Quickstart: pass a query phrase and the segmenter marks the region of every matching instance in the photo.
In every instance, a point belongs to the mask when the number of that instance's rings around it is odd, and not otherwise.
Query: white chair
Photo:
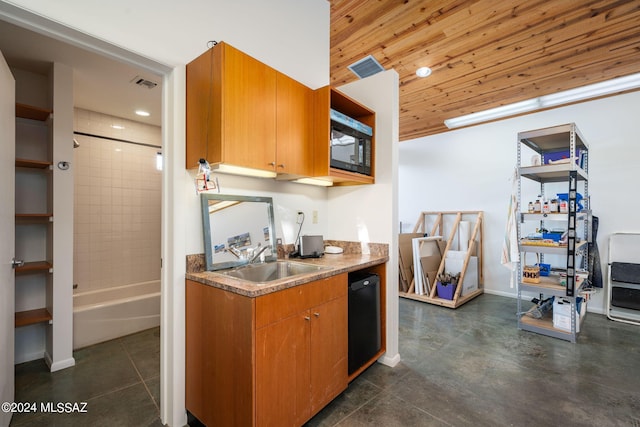
[[[605,286],[606,290],[605,299],[607,317],[611,320],[640,325],[640,233],[613,233],[610,238],[609,245],[609,259]]]

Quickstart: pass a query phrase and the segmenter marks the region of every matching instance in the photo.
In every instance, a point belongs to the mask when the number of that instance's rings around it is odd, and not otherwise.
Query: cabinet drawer
[[[260,328],[279,320],[283,319],[310,308],[336,298],[347,295],[348,286],[347,273],[337,275],[262,296],[257,298],[255,307],[256,313],[256,328]]]

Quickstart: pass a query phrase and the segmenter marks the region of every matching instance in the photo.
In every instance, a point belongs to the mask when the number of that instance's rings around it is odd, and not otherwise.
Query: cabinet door
[[[228,45],[225,45],[224,68],[222,86],[222,121],[223,131],[222,158],[224,163],[265,170],[275,170],[276,136],[276,71],[266,65]]]
[[[310,415],[309,400],[310,386],[309,359],[310,350],[309,337],[310,312],[306,311],[271,324],[256,331],[256,426],[272,426],[276,427],[299,426],[309,419]]]
[[[280,174],[286,174],[304,176],[311,176],[313,172],[312,121],[313,91],[307,87],[282,73],[277,73],[277,92],[276,129],[277,133],[276,162],[276,172]]]
[[[186,280],[186,326],[185,330],[186,358],[185,377],[186,409],[208,426],[251,426],[255,418],[254,405],[254,395],[253,354],[254,334],[252,322],[247,319],[252,319],[254,302],[250,298],[189,280]]]
[[[310,358],[311,368],[311,411],[313,415],[325,406],[347,387],[348,369],[348,321],[347,312],[348,308],[347,297],[345,296],[327,302],[311,309],[311,354]]]

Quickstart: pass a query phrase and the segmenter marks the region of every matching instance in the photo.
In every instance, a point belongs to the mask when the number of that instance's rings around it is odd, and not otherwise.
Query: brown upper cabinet
[[[187,65],[187,127],[186,168],[196,168],[200,158],[204,158],[214,166],[224,164],[294,176],[308,176],[312,170],[312,158],[311,139],[312,131],[311,112],[313,97],[310,89],[281,73],[221,41]]]
[[[313,90],[221,41],[187,65],[186,81],[187,87],[186,114],[186,169],[196,168],[201,158],[205,158],[214,168],[223,165],[233,166],[268,172],[280,179],[294,179],[306,177],[318,178],[336,185],[370,184],[374,182],[374,172],[369,176],[330,167],[330,107],[374,128],[375,113],[361,104],[329,86]],[[372,169],[375,164],[375,148],[372,152]]]
[[[277,87],[276,130],[277,134],[276,155],[276,172],[287,178],[307,177],[313,175],[313,91],[309,88],[284,74],[277,72]]]

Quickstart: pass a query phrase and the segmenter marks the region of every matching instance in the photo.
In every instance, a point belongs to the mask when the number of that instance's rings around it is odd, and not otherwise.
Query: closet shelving
[[[578,263],[586,270],[588,243],[591,239],[591,211],[579,208],[578,191],[579,184],[584,200],[588,204],[588,144],[574,123],[519,133],[517,142],[518,186],[518,236],[521,258],[519,267],[517,296],[518,316],[518,328],[574,342],[576,341],[579,325],[586,312],[586,300],[582,304],[580,315],[577,311],[577,299],[586,280],[579,282]],[[552,310],[547,311],[541,318],[532,317],[530,309],[535,308],[530,302],[532,294],[538,296],[540,300],[553,296],[570,302],[570,328],[560,328],[554,322]],[[528,202],[537,195],[545,196],[545,191],[561,188],[563,183],[567,185],[561,192],[567,194],[568,208],[566,213],[556,213],[528,212]],[[545,263],[545,254],[550,259],[551,271],[549,276],[541,276],[539,284],[523,282],[523,268],[528,254],[534,253],[539,263]],[[566,244],[560,245],[548,240],[530,240],[526,238],[533,224],[542,229],[551,226],[560,226],[566,233]],[[559,162],[556,155],[560,152],[566,153],[565,159]],[[534,185],[539,185],[538,192],[533,194],[527,191],[523,187],[530,191]],[[565,284],[560,283],[560,275],[566,275]],[[532,164],[525,164],[528,155]],[[551,157],[557,161],[548,162]]]
[[[16,286],[30,289],[37,288],[33,283],[43,282],[49,287],[52,282],[51,274],[53,270],[51,250],[52,226],[53,221],[52,206],[52,160],[51,134],[52,110],[18,103],[16,107],[16,157],[15,161],[16,173],[16,212],[15,216],[17,249],[16,258],[25,260],[22,264],[15,267]],[[15,311],[15,326],[19,327],[52,321],[51,306],[46,295],[50,293],[44,288],[36,292],[41,296],[26,295],[27,291],[16,292],[17,298],[31,300],[26,305],[33,305],[35,300],[45,301],[40,307]],[[44,275],[43,280],[33,280],[33,275]]]

